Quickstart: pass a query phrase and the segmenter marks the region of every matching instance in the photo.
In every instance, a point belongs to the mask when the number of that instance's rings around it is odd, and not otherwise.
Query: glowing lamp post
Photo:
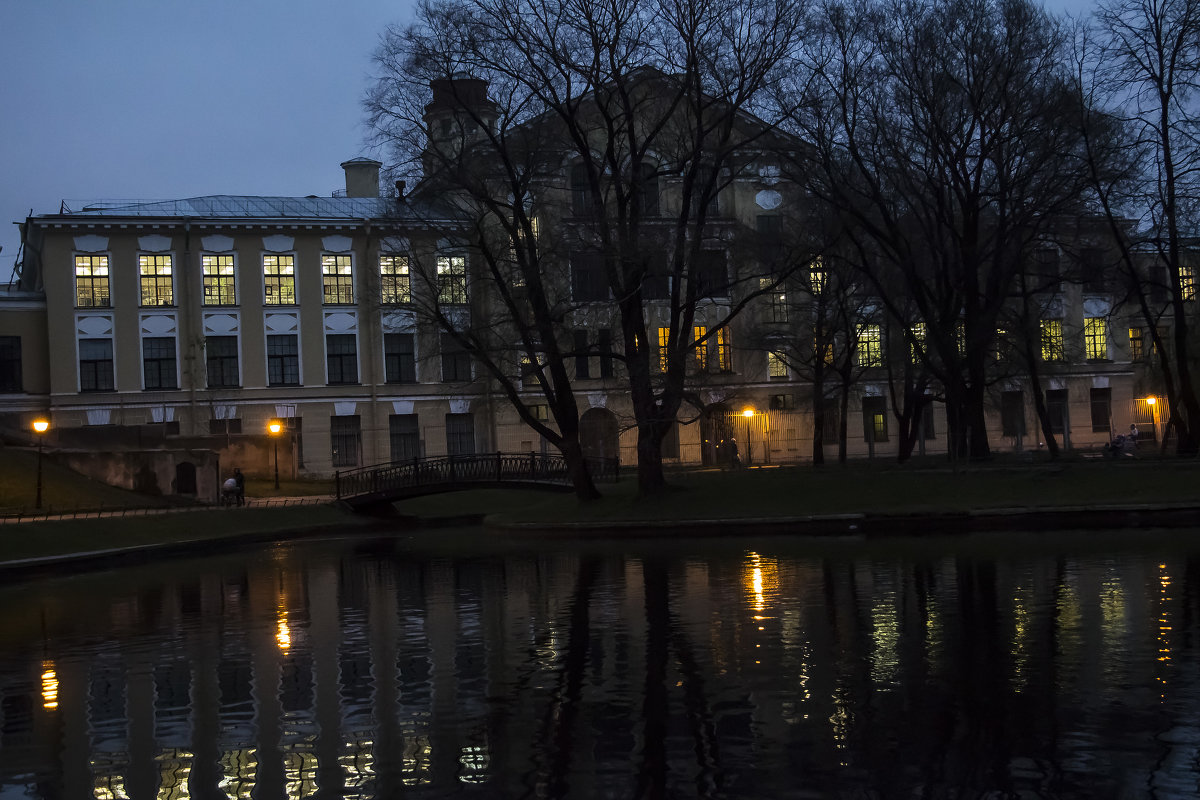
[[[274,448],[274,487],[277,492],[280,488],[278,458],[278,439],[283,427],[282,422],[278,419],[272,419],[268,425],[268,429],[273,440]]]
[[[742,414],[747,423],[746,454],[746,461],[747,465],[752,464],[752,433],[753,419],[755,411],[752,407],[748,407],[743,410]]]
[[[42,459],[44,435],[50,426],[49,420],[42,418],[38,418],[33,421],[32,428],[37,435],[38,443],[38,453],[36,473],[36,486],[35,509],[42,509]]]

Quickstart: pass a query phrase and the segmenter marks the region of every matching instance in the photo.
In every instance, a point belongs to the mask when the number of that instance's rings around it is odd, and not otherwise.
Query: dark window
[[[1059,259],[1059,254],[1056,249],[1049,247],[1041,247],[1034,252],[1033,269],[1034,288],[1043,291],[1057,291],[1059,287],[1060,276]]]
[[[111,339],[80,339],[79,343],[80,391],[111,391],[114,387],[113,358],[113,345]]]
[[[1085,292],[1101,293],[1107,291],[1106,267],[1103,249],[1095,248],[1085,248],[1081,254],[1081,275]]]
[[[356,338],[355,334],[327,334],[326,339],[328,384],[332,385],[339,384],[358,384]]]
[[[726,254],[724,250],[705,250],[700,253],[695,273],[697,286],[696,291],[696,297],[727,297],[729,293],[729,286]]]
[[[769,397],[769,408],[772,410],[794,410],[795,406],[795,399],[793,394],[776,394]]]
[[[598,337],[598,348],[600,352],[600,378],[611,378],[614,374],[613,364],[614,360],[611,354],[613,346],[612,335],[610,329],[600,329]]]
[[[1049,390],[1045,392],[1048,421],[1051,433],[1063,433],[1066,425],[1068,396],[1066,390]]]
[[[636,192],[640,192],[640,196],[635,194],[638,209],[642,217],[657,217],[660,213],[658,168],[654,165],[642,163],[640,170],[641,178],[634,188]]]
[[[584,215],[590,213],[592,209],[592,199],[587,166],[583,164],[577,164],[571,168],[570,178],[573,214]]]
[[[178,387],[177,376],[175,342],[174,337],[154,337],[143,339],[144,389],[151,390],[173,389]]]
[[[777,215],[758,215],[756,218],[756,229],[761,241],[767,244],[777,245],[782,237],[782,218]]]
[[[1006,391],[1001,394],[1001,407],[1002,435],[1008,437],[1024,436],[1026,432],[1023,391]]]
[[[298,339],[295,334],[283,334],[281,335],[267,335],[267,342],[268,383],[272,386],[292,386],[299,385]]]
[[[242,433],[242,420],[239,418],[232,418],[228,419],[209,419],[209,433],[214,435],[237,434]]]
[[[642,285],[643,299],[650,300],[665,300],[670,299],[671,286],[668,263],[664,253],[651,250],[647,256],[645,274]]]
[[[572,278],[572,297],[577,302],[590,302],[605,301],[609,299],[609,293],[603,270],[603,262],[599,253],[588,253],[574,252],[570,255]]]
[[[337,467],[354,467],[359,465],[359,454],[361,442],[360,419],[359,415],[348,415],[344,416],[331,416],[330,422],[332,466]]]
[[[1111,388],[1091,388],[1090,394],[1092,432],[1107,433],[1111,431]]]
[[[0,336],[0,392],[22,392],[22,374],[21,341],[19,336]]]
[[[590,366],[588,333],[584,330],[575,330],[574,335],[575,365],[576,379],[587,379],[592,377],[590,373]]]
[[[385,361],[385,381],[389,383],[411,383],[416,381],[415,366],[415,342],[414,335],[410,333],[392,333],[384,335]]]
[[[446,438],[447,454],[452,455],[462,455],[473,454],[475,450],[473,416],[469,413],[451,413],[446,415]]]
[[[209,388],[219,388],[236,387],[240,384],[238,360],[237,337],[233,336],[208,336],[206,340],[206,346],[207,384]]]
[[[454,336],[443,332],[441,339],[442,382],[461,382],[471,380],[471,368],[470,355]]]
[[[389,416],[390,457],[392,461],[405,461],[420,457],[420,447],[418,421],[418,414],[395,414]]]
[[[886,398],[874,396],[863,397],[862,405],[864,424],[864,437],[866,441],[883,442],[888,440],[887,425]]]

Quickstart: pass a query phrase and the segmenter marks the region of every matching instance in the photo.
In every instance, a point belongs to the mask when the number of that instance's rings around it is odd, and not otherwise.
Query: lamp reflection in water
[[[42,665],[41,682],[41,692],[44,709],[51,710],[57,709],[58,703],[59,681],[52,661],[44,661]]]

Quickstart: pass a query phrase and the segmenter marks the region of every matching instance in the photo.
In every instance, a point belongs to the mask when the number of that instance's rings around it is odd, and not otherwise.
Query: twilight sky
[[[0,0],[0,241],[0,284],[8,282],[20,242],[15,223],[34,213],[57,212],[62,200],[133,199],[175,199],[214,194],[325,196],[345,185],[340,162],[359,155],[378,155],[366,150],[361,99],[373,72],[371,57],[385,24],[410,20],[411,0]],[[1051,8],[1087,12],[1089,0],[1047,0]]]
[[[359,155],[375,155],[366,148],[361,99],[374,69],[370,59],[385,24],[409,21],[412,0],[4,0],[0,2],[0,211],[0,284],[8,282],[20,242],[15,223],[34,213],[56,212],[63,199],[176,199],[210,194],[327,195],[345,184],[340,162]]]

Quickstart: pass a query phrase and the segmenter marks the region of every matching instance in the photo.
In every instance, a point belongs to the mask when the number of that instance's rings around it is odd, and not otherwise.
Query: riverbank
[[[618,484],[601,487],[603,499],[582,505],[572,495],[529,491],[480,490],[418,498],[397,504],[397,517],[383,519],[353,515],[332,503],[275,507],[174,509],[147,516],[117,516],[0,526],[0,569],[25,569],[68,562],[104,563],[310,535],[406,531],[426,526],[484,524],[488,534],[522,539],[711,536],[925,536],[1013,530],[1111,529],[1149,527],[1200,528],[1200,464],[1194,461],[1082,462],[1049,465],[999,464],[953,470],[942,466],[858,464],[848,466],[755,468],[726,473],[714,469],[671,473],[672,489],[656,499],[638,498],[632,474]]]

